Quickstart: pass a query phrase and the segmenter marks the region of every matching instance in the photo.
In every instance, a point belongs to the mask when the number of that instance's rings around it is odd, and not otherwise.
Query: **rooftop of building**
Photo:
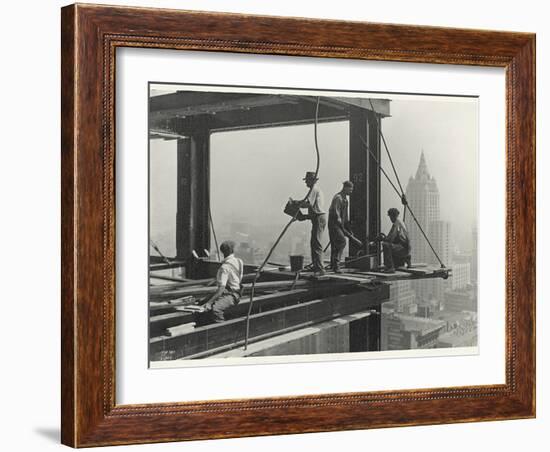
[[[426,334],[437,329],[441,328],[446,326],[446,322],[442,320],[405,315],[399,314],[394,314],[401,322],[404,328],[403,329],[407,331],[414,331],[419,332],[422,334]]]
[[[463,334],[459,334],[455,331],[448,332],[440,335],[437,341],[447,344],[451,345],[453,347],[459,346],[465,343],[470,343],[477,335],[477,330],[473,330],[467,332]]]

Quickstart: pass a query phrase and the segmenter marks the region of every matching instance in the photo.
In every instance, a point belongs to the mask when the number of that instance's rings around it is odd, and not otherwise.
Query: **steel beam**
[[[380,168],[377,162],[381,162],[381,142],[380,133],[381,117],[377,118],[376,113],[368,111],[368,144],[370,151],[364,150],[368,155],[367,162],[368,195],[367,193],[368,205],[367,216],[368,220],[367,225],[367,236],[374,238],[381,232],[381,185]],[[381,262],[380,255],[380,246],[374,246],[368,250],[368,254],[374,253],[377,254],[377,264]]]
[[[209,152],[210,134],[208,129],[197,129],[189,138],[181,138],[177,140],[177,202],[176,225],[176,256],[178,260],[185,260],[188,264],[187,277],[193,277],[192,264],[193,260],[192,253],[193,249],[210,249],[210,241],[208,211],[209,201],[208,191],[209,185]]]
[[[365,243],[368,237],[368,219],[369,197],[368,164],[367,151],[364,147],[362,140],[367,140],[369,131],[368,122],[368,111],[356,107],[350,107],[349,132],[349,157],[350,179],[354,184],[354,190],[350,198],[350,218],[352,230],[355,236]],[[354,256],[359,249],[354,243],[350,243],[350,254]]]
[[[347,295],[341,295],[320,299],[252,315],[250,319],[250,337],[252,341],[262,340],[273,336],[346,315],[371,309],[387,299],[388,293],[388,286],[381,286],[375,291],[361,291]],[[172,351],[174,359],[185,357],[204,357],[209,354],[218,353],[225,349],[241,346],[244,340],[246,318],[240,318],[217,324],[196,328],[190,332],[170,337],[151,338],[150,343],[150,353],[154,360],[155,355],[168,351]]]

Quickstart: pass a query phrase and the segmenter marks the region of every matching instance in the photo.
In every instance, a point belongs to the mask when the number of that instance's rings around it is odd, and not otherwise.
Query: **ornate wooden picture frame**
[[[76,5],[62,8],[62,390],[62,443],[76,447],[188,440],[492,420],[535,417],[535,38],[534,34],[318,20],[86,5]],[[506,384],[230,400],[133,405],[116,405],[115,396],[115,82],[116,49],[124,47],[225,52],[499,67],[506,70]]]

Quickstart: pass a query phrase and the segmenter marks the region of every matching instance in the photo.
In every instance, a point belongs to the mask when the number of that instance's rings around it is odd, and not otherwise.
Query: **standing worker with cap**
[[[331,246],[331,259],[330,261],[332,270],[337,273],[341,272],[340,267],[340,263],[346,244],[346,238],[348,238],[356,243],[360,248],[363,245],[361,241],[354,237],[348,228],[349,219],[348,214],[348,197],[352,194],[354,186],[351,181],[345,181],[341,191],[334,195],[329,211],[328,227]]]
[[[312,265],[314,273],[320,276],[324,275],[323,254],[322,235],[326,227],[327,221],[323,206],[323,194],[317,184],[318,179],[315,172],[307,172],[304,179],[306,186],[311,189],[308,196],[303,202],[299,203],[300,207],[308,207],[308,215],[299,214],[297,218],[299,221],[310,220],[312,224],[310,244],[311,248]]]

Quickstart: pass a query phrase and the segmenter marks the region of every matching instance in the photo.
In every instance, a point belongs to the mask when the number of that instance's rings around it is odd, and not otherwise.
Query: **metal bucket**
[[[304,260],[304,256],[302,255],[290,255],[290,263],[291,271],[293,272],[297,272],[303,270]]]

